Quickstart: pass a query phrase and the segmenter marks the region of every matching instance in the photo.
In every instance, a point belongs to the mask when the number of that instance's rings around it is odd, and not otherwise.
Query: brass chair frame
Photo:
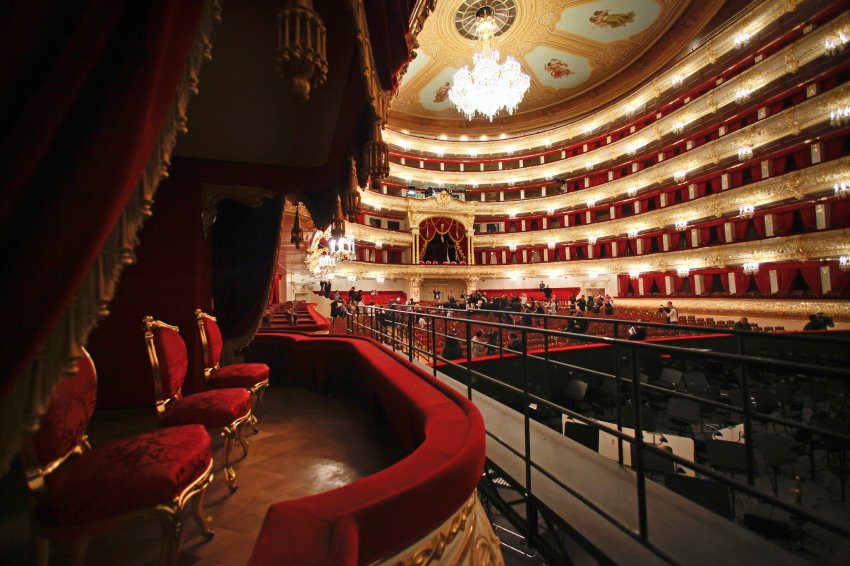
[[[151,365],[155,390],[157,415],[159,419],[163,418],[169,406],[183,398],[181,385],[176,394],[169,398],[165,398],[163,392],[161,368],[157,353],[153,329],[157,327],[171,329],[179,334],[179,327],[167,324],[148,315],[143,320],[145,327],[144,335],[148,354]],[[228,425],[217,430],[224,440],[225,455],[223,469],[227,485],[231,492],[235,492],[237,488],[236,481],[237,474],[232,464],[231,457],[234,439],[241,445],[243,452],[243,458],[248,456],[249,448],[248,442],[242,436],[242,426],[245,422],[249,422],[252,415],[252,409],[250,406],[248,412],[236,419]]]
[[[220,368],[220,362],[212,363],[212,351],[209,342],[209,338],[206,327],[205,319],[209,319],[214,322],[218,322],[216,318],[200,309],[196,309],[195,314],[202,346],[204,366],[204,376],[205,380],[211,378]],[[259,431],[257,425],[258,421],[255,412],[257,402],[262,400],[265,391],[269,384],[269,378],[249,388],[252,398],[250,424],[255,433]]]
[[[50,557],[50,540],[75,539],[72,551],[71,564],[84,565],[88,537],[74,537],[74,530],[84,530],[98,533],[117,529],[134,522],[153,519],[162,524],[163,540],[160,553],[160,565],[176,566],[182,542],[183,523],[182,518],[183,511],[189,502],[193,502],[193,517],[206,540],[214,537],[213,520],[205,511],[205,493],[213,478],[213,462],[212,457],[206,470],[194,481],[172,499],[152,507],[127,513],[102,521],[87,524],[66,526],[44,524],[33,517],[32,524],[36,545],[36,566],[48,566]],[[21,456],[28,486],[38,502],[46,493],[46,477],[72,458],[82,456],[93,450],[85,433],[81,440],[65,454],[46,464],[40,462],[32,435],[27,435],[22,445]],[[83,350],[83,355],[91,359],[87,351]]]

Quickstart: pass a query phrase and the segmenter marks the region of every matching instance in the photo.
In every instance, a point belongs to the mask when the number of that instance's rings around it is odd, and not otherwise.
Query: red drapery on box
[[[808,207],[806,208],[800,209],[799,213],[804,227],[807,231],[816,230],[816,216],[815,211],[813,207]]]
[[[623,296],[630,292],[630,288],[629,284],[630,282],[630,278],[628,274],[622,274],[618,276],[618,287],[619,295]]]
[[[797,266],[789,265],[782,266],[776,266],[775,268],[777,276],[777,285],[779,293],[788,293],[791,289],[797,274],[798,270]]]
[[[821,295],[823,290],[821,282],[820,271],[820,263],[807,263],[800,266],[799,271],[806,284],[811,292],[817,295]]]
[[[160,134],[183,72],[203,4],[202,0],[163,0],[155,2],[134,2],[118,0],[54,1],[49,9],[37,2],[16,2],[4,7],[0,37],[0,133],[0,166],[5,178],[0,208],[0,245],[4,251],[4,275],[0,280],[3,317],[16,323],[14,332],[7,332],[2,341],[3,374],[0,380],[0,396],[34,354],[78,288],[130,198]]]
[[[831,203],[830,207],[830,221],[829,226],[832,228],[841,228],[850,227],[850,200],[842,200]]]
[[[850,271],[841,271],[838,262],[830,262],[830,274],[831,292],[842,296],[850,294]]]
[[[773,221],[774,235],[780,236],[790,233],[793,225],[793,221],[794,211],[792,210],[783,212],[779,212],[773,215]]]
[[[466,230],[461,223],[449,218],[435,217],[423,221],[420,225],[420,260],[426,260],[442,262],[447,261],[436,248],[442,246],[443,251],[454,246],[457,255],[455,261],[466,261]]]

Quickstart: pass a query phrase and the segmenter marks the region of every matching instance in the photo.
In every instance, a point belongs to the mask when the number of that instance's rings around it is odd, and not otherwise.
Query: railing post
[[[622,401],[621,397],[622,385],[622,378],[620,374],[620,354],[618,344],[613,345],[615,361],[614,367],[615,377],[616,416],[617,431],[622,433]],[[618,445],[618,463],[622,466],[624,462],[623,449],[623,439],[618,437],[617,441]],[[632,359],[631,363],[633,367],[637,361]]]
[[[632,464],[637,473],[636,479],[638,503],[639,533],[640,539],[644,542],[648,542],[645,475],[643,457],[644,444],[642,434],[641,411],[641,398],[640,381],[637,368],[635,347],[631,347],[630,352],[632,360],[631,374],[633,390],[634,434],[635,449],[632,455]]]
[[[742,415],[745,443],[745,449],[747,472],[747,480],[749,485],[753,486],[755,483],[755,468],[754,445],[755,440],[752,434],[752,426],[750,412],[749,371],[749,366],[745,363],[741,363],[741,375]],[[744,355],[744,336],[741,334],[738,335],[739,354]]]
[[[615,339],[619,339],[619,323],[615,322],[613,324],[613,336]]]
[[[500,359],[502,359],[504,354],[503,349],[504,351],[503,331],[503,328],[501,326],[498,328],[499,332],[499,355]]]
[[[437,363],[436,332],[437,320],[439,319],[432,319],[431,332],[432,361],[433,376],[436,377],[437,369],[436,371]]]
[[[413,319],[416,314],[412,311],[408,311],[408,343],[409,355],[408,357],[410,362],[413,362],[414,356],[414,342]]]
[[[527,353],[527,329],[524,325],[521,330],[522,354],[523,409],[524,423],[525,461],[526,518],[526,531],[527,541],[530,546],[534,546],[538,533],[538,523],[537,510],[532,491],[532,481],[530,420],[528,366]]]
[[[391,335],[391,339],[392,349],[395,353],[396,347],[396,330],[397,322],[395,318],[395,314],[394,310],[389,310],[385,312],[385,317],[387,312],[391,313],[390,316],[390,321],[392,329]]]
[[[466,340],[466,363],[467,391],[468,399],[472,400],[472,382],[471,363],[472,359],[471,336],[471,322],[468,315],[465,322]]]

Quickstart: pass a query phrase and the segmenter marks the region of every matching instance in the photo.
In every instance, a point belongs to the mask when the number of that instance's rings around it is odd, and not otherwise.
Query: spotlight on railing
[[[517,245],[513,243],[512,243],[508,245],[508,247],[511,252],[515,252],[517,249]]]
[[[356,282],[357,278],[355,275],[348,275],[346,279],[350,282]]]
[[[584,164],[585,169],[588,171],[592,170],[594,167],[594,163],[591,161],[586,161]]]

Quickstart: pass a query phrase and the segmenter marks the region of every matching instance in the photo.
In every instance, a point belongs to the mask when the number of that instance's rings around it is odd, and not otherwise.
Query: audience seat
[[[269,383],[269,366],[262,363],[239,363],[221,367],[220,362],[223,346],[223,338],[215,318],[199,309],[195,309],[195,313],[203,352],[205,385],[206,389],[241,388],[249,389],[251,396],[251,413],[250,422],[254,427],[255,433],[257,420],[255,414],[256,403],[262,396]]]
[[[160,522],[164,536],[160,560],[161,564],[176,564],[181,542],[183,509],[189,501],[193,501],[195,519],[206,539],[213,537],[212,520],[204,511],[205,492],[212,479],[212,460],[209,435],[202,426],[193,424],[155,431],[113,441],[92,449],[85,433],[94,409],[97,389],[94,364],[87,352],[78,362],[78,371],[63,378],[55,385],[38,430],[24,444],[22,455],[29,485],[36,497],[33,526],[36,539],[36,562],[40,565],[49,563],[49,540],[75,540],[73,561],[85,564],[85,544],[87,538],[138,520],[153,519]]]
[[[224,475],[230,491],[236,491],[236,473],[232,466],[230,458],[234,439],[240,442],[246,457],[248,453],[247,442],[242,438],[241,427],[251,416],[251,396],[248,390],[243,388],[231,388],[211,390],[184,396],[181,391],[188,367],[187,348],[178,328],[146,316],[144,320],[146,344],[154,381],[157,412],[161,426],[168,427],[190,424],[199,424],[210,430],[219,430],[225,442]]]

